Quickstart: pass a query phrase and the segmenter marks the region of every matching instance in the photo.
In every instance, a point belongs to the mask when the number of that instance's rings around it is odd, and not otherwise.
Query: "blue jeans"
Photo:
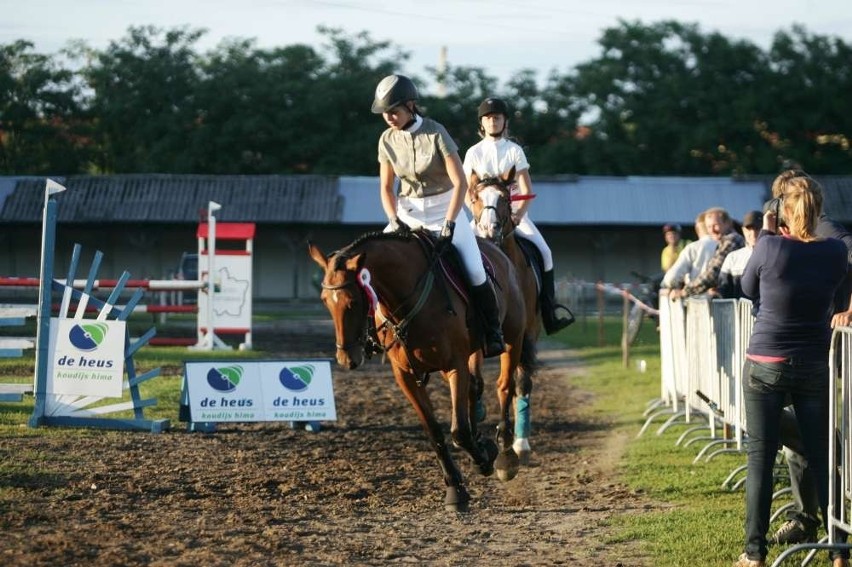
[[[814,477],[824,526],[827,526],[829,434],[828,409],[829,369],[827,355],[824,360],[790,361],[778,363],[762,363],[748,360],[745,366],[743,388],[748,436],[748,463],[746,486],[745,552],[750,559],[765,559],[767,552],[767,538],[772,498],[774,465],[779,446],[781,415],[784,407],[792,400],[807,460]],[[832,556],[848,556],[848,552],[832,552]]]

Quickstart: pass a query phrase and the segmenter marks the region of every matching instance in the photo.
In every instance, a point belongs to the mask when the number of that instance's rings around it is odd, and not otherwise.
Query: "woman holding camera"
[[[822,189],[815,180],[803,173],[791,175],[786,172],[779,175],[780,199],[776,211],[770,206],[764,215],[763,228],[742,277],[743,292],[759,306],[753,332],[748,346],[743,388],[749,442],[746,489],[745,550],[734,567],[761,567],[765,565],[774,465],[778,449],[781,414],[788,398],[792,400],[808,458],[816,479],[824,526],[827,521],[828,487],[828,389],[831,385],[828,361],[834,295],[847,273],[847,253],[845,245],[839,240],[818,238],[815,231],[823,204]],[[832,551],[833,566],[848,567],[848,551]]]

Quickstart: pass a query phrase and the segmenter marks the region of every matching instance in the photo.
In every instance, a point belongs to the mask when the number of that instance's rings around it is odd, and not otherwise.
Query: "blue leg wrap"
[[[530,430],[530,404],[529,395],[524,396],[518,396],[516,400],[515,438],[529,438]]]

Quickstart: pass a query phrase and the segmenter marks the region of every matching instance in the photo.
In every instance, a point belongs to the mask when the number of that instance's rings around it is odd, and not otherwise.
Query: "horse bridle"
[[[352,347],[360,345],[369,359],[373,352],[386,352],[394,343],[399,342],[406,351],[407,355],[411,358],[406,341],[408,327],[415,315],[419,313],[425,304],[435,282],[435,266],[433,265],[426,273],[425,277],[419,281],[417,287],[421,287],[419,296],[413,307],[405,317],[401,317],[392,313],[388,317],[382,312],[381,304],[376,301],[375,308],[375,313],[383,323],[375,330],[375,334],[370,333],[370,325],[373,320],[371,309],[367,309],[363,327],[355,341],[351,343],[335,344],[336,348],[345,352]],[[354,286],[359,289],[362,301],[369,305],[371,301],[366,288],[361,283],[360,278],[354,281],[345,281],[340,284],[332,284],[320,283],[323,289],[331,291],[338,290]],[[388,329],[394,337],[392,342],[388,345],[382,344],[378,339],[378,331],[384,328]],[[397,324],[392,321],[392,317],[398,319]],[[373,347],[368,350],[368,346]]]
[[[370,321],[369,314],[369,309],[364,319],[364,325],[354,342],[341,344],[336,342],[335,345],[337,350],[347,351],[351,348],[360,345],[362,349],[366,351],[366,338],[368,331]],[[356,281],[346,281],[340,284],[331,284],[321,283],[321,287],[326,290],[331,291],[341,290],[346,288],[353,287],[357,288],[360,293],[362,301],[366,304],[369,302],[366,292]]]
[[[510,235],[515,230],[515,224],[511,214],[511,193],[499,177],[487,177],[478,182],[474,191],[478,200],[480,192],[489,187],[493,187],[500,193],[501,199],[505,199],[508,210],[508,219],[512,229],[505,231],[506,222],[501,217],[497,206],[489,205],[483,205],[475,219],[475,224],[479,223],[482,213],[487,210],[493,210],[499,222],[499,234],[496,244],[501,244],[502,240]]]

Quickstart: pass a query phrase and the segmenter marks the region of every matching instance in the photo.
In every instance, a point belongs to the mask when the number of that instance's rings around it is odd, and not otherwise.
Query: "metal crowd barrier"
[[[852,549],[852,545],[839,542],[838,531],[852,533],[852,461],[852,327],[840,327],[833,330],[829,355],[829,366],[832,383],[829,389],[829,421],[832,426],[829,430],[829,471],[837,471],[837,475],[829,474],[828,522],[828,536],[818,543],[808,543],[792,546],[779,555],[773,563],[772,567],[780,566],[786,559],[795,554],[807,550],[811,552],[802,563],[802,566],[810,561],[817,549]]]
[[[661,398],[646,413],[647,420],[639,435],[645,431],[656,417],[668,415],[668,419],[658,430],[658,435],[680,420],[684,423],[695,422],[697,416],[706,417],[706,424],[691,428],[682,434],[677,443],[685,446],[698,441],[710,441],[695,459],[700,459],[711,447],[719,445],[735,445],[735,451],[741,451],[744,431],[744,414],[741,397],[742,371],[746,349],[753,325],[752,304],[748,299],[730,300],[711,300],[694,297],[685,301],[660,298]],[[686,439],[692,432],[710,430],[708,435]],[[710,453],[709,458],[728,449]]]
[[[850,377],[852,377],[852,328],[844,327],[834,329],[829,357],[830,376],[839,378],[839,386],[836,382],[829,392],[829,418],[839,435],[830,435],[829,471],[839,466],[840,486],[836,486],[833,474],[830,480],[829,489],[829,515],[832,520],[832,524],[848,533],[852,532],[852,524],[849,517],[852,506],[852,388],[850,388]],[[839,490],[841,500],[840,510],[835,510],[835,500]],[[834,543],[833,533],[829,532],[829,543]],[[838,443],[840,443],[840,462],[838,463]],[[838,400],[838,388],[840,395]]]

